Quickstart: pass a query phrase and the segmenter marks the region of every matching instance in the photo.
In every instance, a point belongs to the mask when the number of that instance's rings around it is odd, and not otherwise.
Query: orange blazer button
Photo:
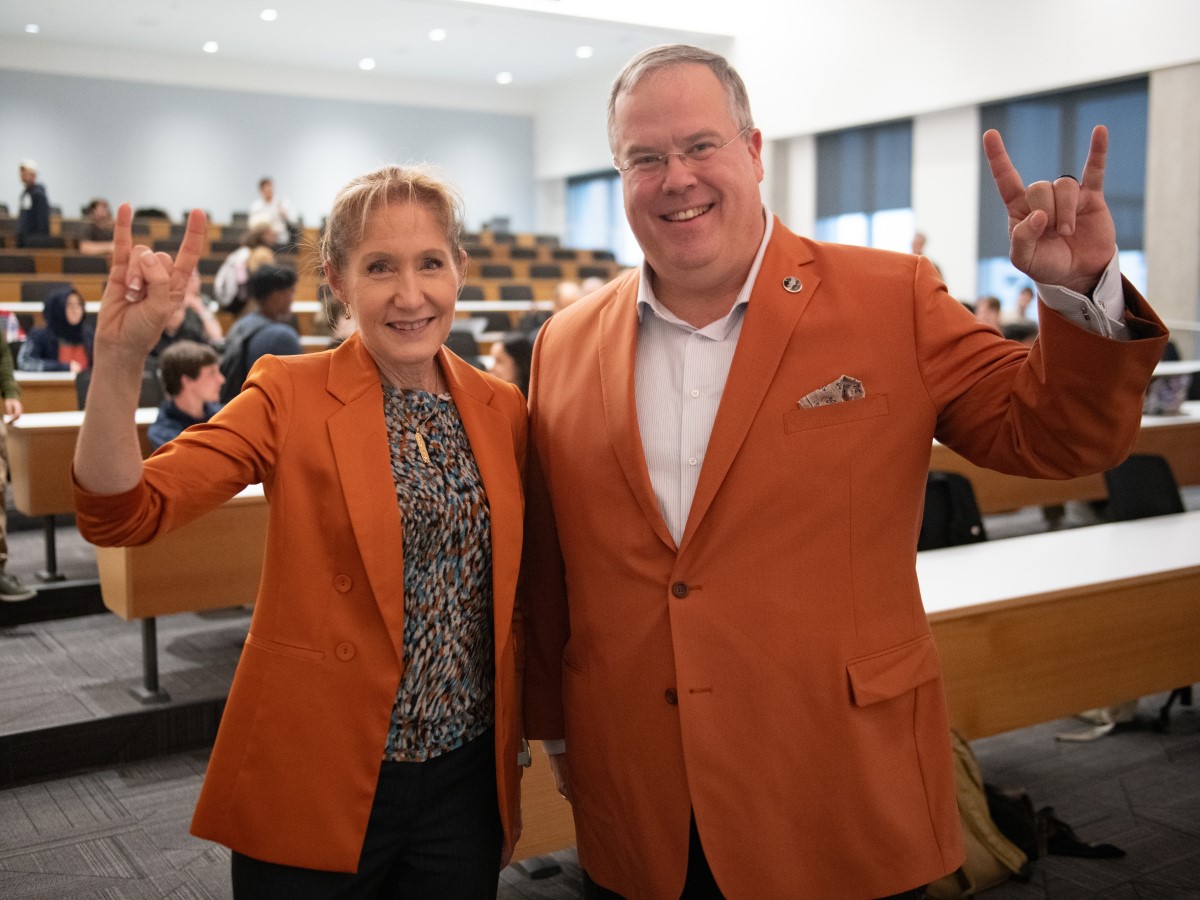
[[[338,659],[342,661],[350,661],[355,655],[356,651],[354,645],[348,642],[342,642],[337,645],[335,652]]]
[[[672,688],[665,689],[664,695],[667,703],[671,705],[677,705],[678,701],[677,692]]]
[[[341,574],[335,577],[334,582],[334,587],[338,592],[345,593],[351,589],[353,582],[349,575]]]
[[[687,597],[690,591],[687,583],[681,582],[675,582],[671,587],[672,594],[677,598],[682,599]]]

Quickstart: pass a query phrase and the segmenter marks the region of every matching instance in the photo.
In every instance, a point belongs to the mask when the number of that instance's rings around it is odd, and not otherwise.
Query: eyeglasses
[[[670,157],[679,157],[680,161],[691,166],[696,166],[708,160],[721,149],[732,143],[747,132],[753,126],[747,125],[727,141],[718,144],[710,140],[699,141],[683,151],[660,153],[640,153],[621,161],[613,160],[614,168],[623,173],[632,172],[637,175],[657,174],[665,171]]]

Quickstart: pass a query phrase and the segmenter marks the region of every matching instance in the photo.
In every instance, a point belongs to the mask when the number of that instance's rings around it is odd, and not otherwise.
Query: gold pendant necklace
[[[438,388],[441,384],[441,376],[440,369],[435,368],[435,379],[434,390],[431,392],[434,397],[434,407],[426,417],[421,421],[420,426],[414,426],[414,434],[420,456],[425,463],[430,463],[431,459],[426,442],[422,433],[421,428],[427,426],[429,421],[437,410],[437,400],[440,396]]]

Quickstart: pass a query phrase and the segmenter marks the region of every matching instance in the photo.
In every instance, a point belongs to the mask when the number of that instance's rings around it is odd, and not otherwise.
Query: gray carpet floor
[[[1073,721],[1053,722],[978,741],[973,744],[987,781],[1027,791],[1037,807],[1049,805],[1087,842],[1112,842],[1128,852],[1122,860],[1091,860],[1052,856],[1036,862],[1029,884],[1008,883],[983,894],[990,900],[1072,900],[1083,898],[1134,900],[1200,898],[1200,712],[1177,708],[1167,734],[1148,727],[1162,698],[1143,698],[1135,725],[1091,743],[1060,743],[1053,735],[1081,727]],[[228,851],[186,833],[206,763],[208,751],[194,751],[101,769],[89,770],[0,790],[0,898],[107,900],[229,898]],[[140,630],[108,614],[0,629],[0,735],[135,711],[140,707],[127,691],[141,682]],[[226,691],[250,617],[244,609],[168,617],[159,622],[159,657],[162,682],[176,702]],[[578,857],[570,850],[502,872],[500,895],[505,900],[550,900],[581,897]],[[95,578],[95,559],[71,527],[59,529],[59,567],[69,578]],[[43,563],[40,532],[12,534],[9,570],[30,582]],[[1040,512],[1031,510],[988,519],[992,539],[1041,529]],[[1067,509],[1066,527],[1089,524],[1090,508],[1071,504]],[[556,875],[531,878],[539,863],[560,868]],[[1200,491],[1187,495],[1188,508],[1200,508]]]

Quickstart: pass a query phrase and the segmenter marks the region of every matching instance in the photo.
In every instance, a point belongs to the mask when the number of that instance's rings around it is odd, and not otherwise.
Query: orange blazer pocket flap
[[[886,393],[854,400],[849,400],[816,407],[792,409],[784,414],[784,433],[793,433],[887,415],[890,411]]]
[[[935,644],[931,635],[925,635],[914,640],[875,654],[850,661],[847,666],[854,703],[861,707],[902,695],[937,677],[941,672]]]

